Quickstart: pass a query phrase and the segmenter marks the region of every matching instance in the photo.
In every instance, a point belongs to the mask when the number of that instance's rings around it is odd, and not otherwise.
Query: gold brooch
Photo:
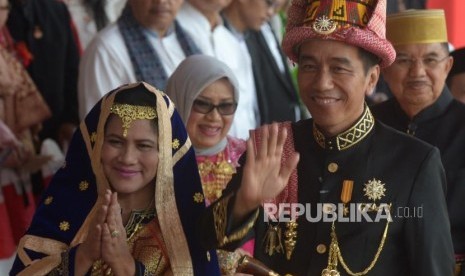
[[[48,196],[44,201],[44,204],[47,205],[51,204],[53,200],[53,197],[52,196]]]
[[[364,187],[363,190],[365,193],[364,195],[368,197],[369,200],[380,200],[384,195],[385,197],[385,190],[386,192],[385,184],[380,181],[380,180],[373,179],[368,181],[365,185],[365,189]]]
[[[110,108],[110,113],[115,114],[121,118],[123,125],[123,137],[127,137],[127,132],[132,121],[139,119],[146,119],[150,120],[156,118],[157,114],[155,108],[148,106],[143,106],[124,104],[115,104]]]
[[[195,202],[198,203],[200,203],[204,202],[204,197],[202,193],[198,192],[199,193],[195,193],[193,197]]]
[[[63,222],[60,222],[59,226],[60,230],[65,231],[69,230],[70,226],[69,222],[65,221],[61,221]]]
[[[172,147],[175,151],[176,150],[180,147],[180,141],[177,139],[173,139],[172,143]]]
[[[89,185],[90,184],[86,181],[81,181],[79,185],[79,189],[80,191],[84,191],[88,189]]]
[[[331,19],[324,15],[320,17],[319,17],[313,22],[312,27],[314,31],[320,34],[324,35],[328,35],[332,33],[336,30],[337,26],[337,24]]]

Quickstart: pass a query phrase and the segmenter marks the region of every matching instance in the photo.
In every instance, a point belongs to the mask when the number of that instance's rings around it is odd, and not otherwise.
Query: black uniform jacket
[[[465,254],[465,210],[464,206],[465,194],[465,105],[454,99],[448,89],[444,88],[443,92],[434,104],[424,109],[412,119],[409,119],[395,99],[390,100],[373,107],[373,113],[376,118],[388,125],[403,132],[407,132],[412,134],[416,137],[436,147],[440,150],[442,162],[446,171],[447,181],[447,196],[446,200],[449,212],[454,249],[457,254]]]
[[[342,184],[345,179],[354,181],[351,203],[367,203],[374,201],[368,197],[374,187],[386,189],[374,202],[392,204],[390,211],[392,221],[389,226],[385,242],[378,259],[367,275],[383,276],[418,275],[424,276],[433,275],[452,275],[454,263],[452,243],[445,199],[445,177],[438,150],[428,144],[399,132],[376,121],[371,131],[366,131],[361,119],[355,126],[337,137],[320,139],[320,143],[314,138],[312,118],[292,124],[295,149],[301,154],[298,166],[298,202],[312,205],[310,213],[316,218],[317,203],[340,203]],[[306,218],[307,214],[299,216],[298,223],[296,245],[290,260],[286,259],[285,254],[277,253],[270,256],[264,251],[264,238],[269,225],[265,221],[262,207],[253,227],[241,241],[218,242],[218,230],[222,224],[214,207],[218,204],[223,204],[240,184],[241,171],[233,179],[221,199],[210,206],[200,225],[199,234],[208,248],[221,246],[231,249],[250,237],[255,237],[255,257],[280,274],[305,275],[321,275],[321,271],[327,267],[330,241],[331,222],[310,222]],[[386,219],[376,222],[335,222],[335,229],[342,257],[350,270],[360,272],[367,268],[375,257],[386,225]],[[245,223],[232,231],[228,225],[225,235],[231,237],[244,232]],[[334,146],[338,141],[342,143],[344,139],[349,147],[340,150]],[[349,275],[339,262],[338,269],[342,275]],[[279,223],[283,233],[286,229],[286,223]],[[234,196],[227,203],[229,212]],[[376,213],[369,213],[372,218]]]

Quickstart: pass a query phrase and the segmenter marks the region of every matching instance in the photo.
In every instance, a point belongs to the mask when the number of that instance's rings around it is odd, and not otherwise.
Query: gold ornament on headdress
[[[309,0],[306,9],[306,16],[302,25],[310,27],[317,33],[321,35],[329,35],[338,29],[351,27],[362,28],[366,27],[371,17],[376,6],[376,0],[366,0],[362,1],[352,0],[335,0],[328,4],[328,1],[316,0]]]
[[[326,16],[323,16],[316,18],[312,25],[313,30],[319,34],[328,35],[332,33],[336,30],[337,26],[337,24],[332,20]]]
[[[150,106],[144,106],[124,104],[115,104],[110,108],[110,113],[115,114],[120,117],[123,123],[123,137],[126,137],[129,128],[131,123],[135,120],[147,119],[150,120],[156,118],[157,114],[155,108]]]

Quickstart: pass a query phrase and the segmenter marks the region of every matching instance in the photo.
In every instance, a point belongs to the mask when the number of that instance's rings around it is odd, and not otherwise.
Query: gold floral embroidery
[[[70,226],[69,222],[65,221],[61,221],[59,226],[60,230],[64,231],[68,231],[70,227]]]
[[[172,147],[175,151],[176,150],[180,147],[180,141],[178,139],[174,139],[172,142]]]
[[[47,205],[51,204],[53,200],[53,197],[52,196],[48,196],[44,201],[44,204]]]
[[[81,181],[79,185],[79,189],[80,191],[84,191],[88,189],[89,185],[90,184],[86,181]]]
[[[195,193],[193,197],[195,202],[200,203],[204,202],[204,197],[202,193],[198,192],[199,193]]]

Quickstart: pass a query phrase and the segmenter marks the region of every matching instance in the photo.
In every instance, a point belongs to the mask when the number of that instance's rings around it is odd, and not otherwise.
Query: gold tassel
[[[281,238],[281,228],[278,226],[280,225],[272,226],[270,222],[267,231],[264,238],[265,248],[265,253],[266,253],[270,256],[272,256],[275,252],[279,253],[283,253],[283,248]]]
[[[322,276],[340,276],[340,272],[337,270],[338,260],[338,254],[339,248],[335,231],[335,225],[334,221],[333,221],[331,229],[331,241],[328,256],[328,263],[327,268],[323,269],[321,275]]]
[[[297,236],[297,231],[296,231],[298,224],[295,220],[292,220],[286,224],[287,229],[285,232],[285,240],[286,256],[287,260],[290,260],[293,252],[295,248]]]

